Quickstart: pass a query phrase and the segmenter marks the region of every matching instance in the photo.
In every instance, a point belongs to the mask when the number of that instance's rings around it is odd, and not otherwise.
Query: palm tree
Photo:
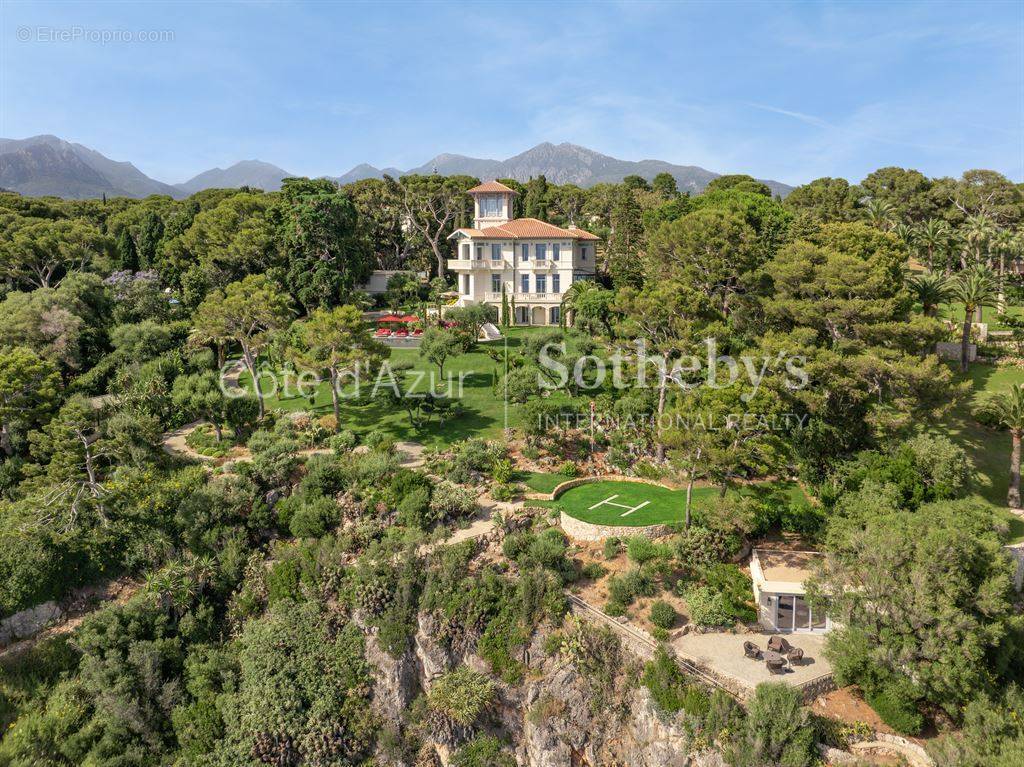
[[[967,372],[969,366],[968,353],[972,315],[976,312],[980,312],[983,307],[994,305],[997,297],[996,283],[990,270],[980,266],[968,271],[961,272],[952,288],[952,296],[964,304],[964,316],[961,339],[961,372]]]
[[[868,198],[863,207],[865,219],[872,225],[884,231],[890,230],[895,222],[896,214],[895,207],[890,202],[873,198]]]
[[[1012,385],[1009,390],[991,395],[982,405],[982,410],[1010,432],[1011,442],[1010,477],[1007,501],[1010,508],[1021,509],[1020,480],[1021,440],[1024,430],[1024,385]]]
[[[903,222],[899,222],[894,225],[891,230],[893,234],[901,240],[908,247],[912,246],[916,238],[916,230],[908,224]]]
[[[983,214],[977,214],[967,217],[961,228],[960,232],[964,246],[961,264],[965,270],[969,265],[968,256],[973,265],[988,264],[988,245],[995,232],[995,228],[991,219]]]
[[[1018,251],[1020,244],[1019,236],[1008,229],[998,229],[991,239],[991,250],[998,255],[998,287],[997,310],[1000,315],[1005,314],[1005,278],[1006,256],[1011,255]]]
[[[937,254],[943,254],[943,261],[947,275],[949,266],[945,253],[950,241],[950,231],[947,223],[939,219],[932,218],[927,220],[920,228],[915,235],[915,241],[926,253],[926,259],[929,270],[935,270],[935,259]]]
[[[938,308],[941,303],[948,301],[951,291],[950,281],[944,274],[930,271],[911,275],[907,278],[907,285],[922,306],[923,314],[927,317],[936,317]]]

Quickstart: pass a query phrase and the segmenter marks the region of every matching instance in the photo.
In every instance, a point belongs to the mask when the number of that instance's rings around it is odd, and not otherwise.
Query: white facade
[[[785,633],[824,633],[832,628],[831,618],[821,609],[813,607],[806,597],[805,581],[811,576],[813,563],[822,556],[816,552],[794,551],[774,551],[756,550],[752,553],[750,568],[755,602],[757,606],[759,622],[764,629]]]
[[[513,190],[471,192],[475,199],[475,228],[458,230],[451,236],[456,244],[456,258],[448,260],[448,268],[455,275],[460,305],[489,304],[501,310],[504,296],[513,315],[512,322],[517,325],[559,325],[564,294],[575,280],[594,279],[597,238],[581,230],[565,229],[532,219],[510,219]],[[477,188],[486,189],[501,185],[489,184]]]

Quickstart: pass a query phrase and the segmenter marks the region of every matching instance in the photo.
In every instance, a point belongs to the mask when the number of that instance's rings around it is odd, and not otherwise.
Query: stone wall
[[[670,531],[666,525],[654,525],[637,527],[623,526],[599,525],[584,522],[569,515],[563,511],[560,515],[560,524],[564,532],[572,539],[582,541],[600,541],[612,537],[628,537],[634,535],[643,535],[653,539],[662,536],[667,535]]]

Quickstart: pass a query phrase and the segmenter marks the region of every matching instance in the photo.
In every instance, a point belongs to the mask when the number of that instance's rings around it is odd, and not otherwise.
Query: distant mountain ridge
[[[277,166],[257,160],[247,160],[236,163],[226,169],[216,168],[204,172],[183,183],[174,185],[189,195],[207,188],[237,188],[245,186],[261,189],[265,191],[278,191],[281,187],[281,180],[295,175],[284,170]]]
[[[93,149],[48,135],[19,140],[0,139],[0,187],[32,196],[51,195],[75,199],[109,196],[143,197],[158,194],[181,198],[207,188],[237,188],[245,186],[271,191],[280,189],[282,179],[294,175],[278,166],[258,160],[245,160],[224,168],[212,168],[180,184],[169,185],[148,177],[130,163],[113,161]],[[395,177],[412,174],[470,175],[481,179],[510,178],[523,182],[542,174],[553,184],[573,183],[586,188],[602,182],[618,183],[627,175],[638,175],[650,181],[659,173],[667,172],[675,178],[681,192],[699,193],[719,174],[697,166],[678,165],[658,160],[627,161],[614,158],[571,143],[553,144],[545,142],[505,160],[486,159],[446,153],[407,171],[391,168],[380,169],[365,163],[356,166],[343,175],[329,178],[341,184],[388,175]],[[785,196],[793,188],[780,182],[764,180],[773,193]]]
[[[53,135],[41,135],[22,140],[0,139],[0,187],[31,196],[54,196],[77,199],[111,196],[143,197],[155,194],[181,196],[173,187],[148,177],[129,162],[116,162],[85,146],[65,141]]]

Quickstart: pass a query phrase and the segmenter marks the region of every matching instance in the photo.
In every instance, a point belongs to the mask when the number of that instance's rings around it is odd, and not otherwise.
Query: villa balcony
[[[532,292],[530,293],[515,293],[514,297],[516,301],[538,301],[549,302],[553,304],[557,304],[561,303],[564,294],[551,292],[542,293]],[[500,293],[499,298],[500,301]]]
[[[491,270],[503,271],[510,266],[508,261],[502,259],[494,260],[489,259],[447,259],[447,268],[452,271]]]

